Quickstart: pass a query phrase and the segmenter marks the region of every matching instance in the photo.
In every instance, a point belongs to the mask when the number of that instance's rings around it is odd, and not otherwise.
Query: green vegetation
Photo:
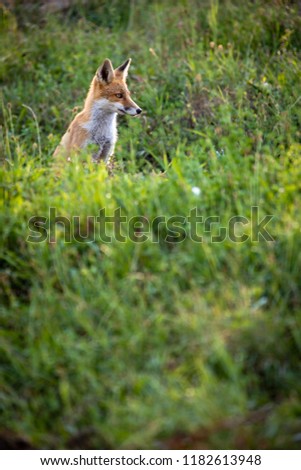
[[[67,12],[46,17],[1,9],[1,188],[0,323],[0,440],[20,441],[35,448],[299,448],[301,424],[301,316],[301,142],[301,19],[297,2],[280,1],[134,1],[114,0],[75,6]],[[135,101],[146,111],[140,119],[120,118],[114,170],[111,176],[103,165],[91,164],[88,152],[57,171],[51,155],[75,112],[73,108],[81,106],[96,68],[105,57],[110,57],[115,67],[129,56],[133,59],[128,82]],[[103,229],[90,243],[64,242],[63,224],[56,224],[56,240],[30,244],[28,222],[32,216],[48,217],[50,207],[56,208],[56,216],[80,216],[80,223],[73,221],[73,233],[84,233],[88,216],[97,216],[103,207],[110,216],[119,207],[124,217],[142,216],[152,221],[158,216],[187,216],[194,207],[203,218],[219,215],[221,227],[236,215],[250,219],[252,206],[259,207],[259,220],[269,213],[274,217],[266,227],[275,241],[254,240],[254,221],[236,226],[236,235],[253,234],[244,244],[229,239],[213,244],[207,226],[199,224],[198,233],[204,237],[201,244],[181,235],[181,241],[162,224],[152,226],[152,237],[142,244],[131,240],[103,242]],[[218,233],[218,224],[213,224],[213,236]],[[109,223],[107,233],[114,230]]]

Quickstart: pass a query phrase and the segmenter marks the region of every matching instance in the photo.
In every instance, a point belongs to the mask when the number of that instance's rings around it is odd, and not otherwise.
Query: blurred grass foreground
[[[82,449],[174,449],[190,448],[299,449],[301,437],[301,276],[301,79],[301,10],[299,1],[271,0],[207,0],[157,1],[141,0],[20,2],[2,1],[0,46],[1,114],[0,157],[1,161],[0,348],[0,448]],[[102,165],[93,165],[88,151],[58,171],[51,156],[70,120],[81,107],[96,68],[108,56],[115,66],[132,56],[128,83],[135,101],[145,110],[140,119],[120,118],[113,175]],[[119,223],[96,224],[103,214],[120,218]],[[130,223],[121,226],[122,216]]]

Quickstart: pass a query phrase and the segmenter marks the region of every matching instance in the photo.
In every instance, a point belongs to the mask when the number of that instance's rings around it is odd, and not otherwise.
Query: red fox
[[[83,110],[76,116],[69,126],[67,131],[63,136],[60,143],[54,152],[54,156],[62,154],[70,161],[70,155],[71,151],[82,149],[91,144],[97,144],[98,150],[92,156],[93,161],[96,162],[103,160],[107,163],[114,152],[114,148],[117,140],[117,114],[127,114],[133,116],[137,116],[143,111],[130,97],[130,93],[126,84],[126,80],[131,59],[127,60],[114,71],[111,61],[107,58],[98,69],[91,83],[89,91],[85,101]]]

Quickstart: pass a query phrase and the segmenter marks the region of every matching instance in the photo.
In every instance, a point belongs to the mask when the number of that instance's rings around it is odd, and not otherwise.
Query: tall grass
[[[1,151],[1,242],[0,439],[7,446],[23,445],[40,448],[299,448],[300,423],[300,269],[301,259],[300,216],[301,164],[300,123],[300,17],[293,2],[218,2],[126,2],[116,1],[76,6],[65,15],[20,19],[20,12],[2,10],[1,61],[2,106]],[[103,58],[110,57],[116,66],[129,56],[133,58],[128,84],[137,102],[145,111],[141,119],[120,119],[114,171],[111,177],[104,165],[92,165],[89,153],[81,155],[73,164],[57,169],[52,160],[54,148],[85,96],[92,75]],[[95,222],[96,236],[85,242],[80,240],[102,208],[111,217],[118,208],[126,220],[139,216],[144,223],[122,227],[123,242],[117,240],[111,223],[101,229]],[[35,216],[48,218],[51,207],[61,219],[50,227],[55,238],[38,243],[28,242],[28,236],[43,234],[43,218],[34,226],[28,222]],[[266,227],[274,241],[253,238],[256,225],[253,207],[258,207],[258,222],[268,215],[274,216]],[[233,217],[242,216],[247,223],[235,225],[235,237],[212,241]],[[191,241],[191,226],[187,218],[195,207],[205,223],[198,223],[198,235],[204,237],[202,242]],[[177,235],[177,225],[160,225],[156,217],[181,217],[180,231]],[[69,224],[63,217],[69,218],[74,237],[66,241],[63,230]],[[139,237],[145,229],[149,238],[141,244]],[[237,240],[244,232],[249,237],[243,244]],[[111,242],[105,241],[105,235],[114,237]]]

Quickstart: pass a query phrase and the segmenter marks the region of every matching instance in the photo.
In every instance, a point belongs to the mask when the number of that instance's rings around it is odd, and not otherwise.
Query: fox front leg
[[[107,140],[104,145],[102,153],[102,157],[107,165],[108,161],[109,162],[111,157],[113,156],[114,150],[115,145],[110,141]]]
[[[114,145],[109,141],[107,140],[97,145],[99,145],[98,151],[94,153],[92,157],[92,161],[98,163],[102,160],[106,163],[107,163],[114,152]]]

